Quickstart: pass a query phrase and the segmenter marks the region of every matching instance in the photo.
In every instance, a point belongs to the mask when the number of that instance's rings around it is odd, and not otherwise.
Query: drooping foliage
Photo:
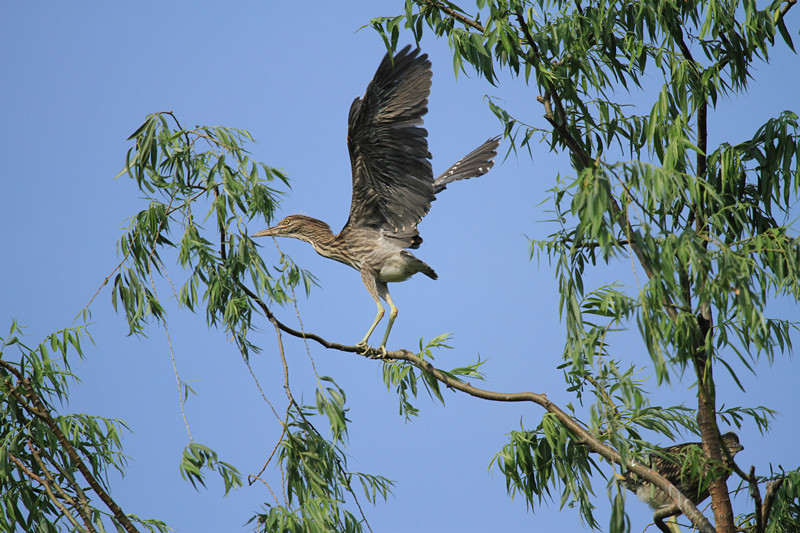
[[[739,374],[788,354],[797,322],[791,317],[768,315],[767,304],[777,298],[800,300],[800,241],[793,211],[800,191],[800,143],[797,112],[787,109],[752,131],[714,131],[710,119],[730,98],[746,98],[748,87],[776,46],[794,47],[786,21],[795,2],[775,1],[762,5],[747,1],[578,1],[479,0],[469,5],[435,0],[407,0],[402,15],[372,19],[372,25],[392,49],[406,30],[419,42],[427,31],[449,40],[455,71],[475,72],[500,89],[509,81],[526,84],[542,110],[533,116],[516,114],[497,99],[488,100],[515,152],[542,141],[554,152],[568,152],[572,166],[553,182],[551,210],[558,230],[546,238],[531,241],[531,256],[546,256],[554,265],[567,332],[563,366],[566,383],[588,410],[577,412],[596,439],[618,451],[624,471],[633,458],[643,462],[658,436],[674,441],[679,433],[699,433],[711,460],[721,460],[720,426],[749,424],[765,431],[774,413],[770,408],[753,406],[719,408],[714,371],[722,368],[741,386]],[[597,527],[591,504],[591,457],[578,454],[569,442],[586,440],[545,419],[538,427],[514,433],[496,461],[508,481],[509,493],[522,493],[531,505],[559,485],[563,491],[562,504],[573,502],[586,522]],[[653,373],[657,385],[687,376],[694,375],[698,404],[693,408],[651,405],[641,377]],[[717,530],[733,531],[734,519],[724,478],[709,479]],[[587,286],[587,275],[596,265],[630,265],[627,284],[613,280],[599,286]],[[616,353],[631,331],[638,331],[651,365],[624,360]],[[768,518],[759,510],[737,521],[754,529],[763,528]],[[741,474],[752,491],[781,476]],[[612,531],[627,529],[618,499],[613,499]],[[712,527],[698,516],[690,518],[699,529]],[[798,492],[779,493],[796,505]],[[785,513],[770,517],[778,524]]]

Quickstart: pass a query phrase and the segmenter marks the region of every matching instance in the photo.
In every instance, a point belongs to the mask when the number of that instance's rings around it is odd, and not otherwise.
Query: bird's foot
[[[382,359],[387,357],[387,351],[385,345],[382,345],[376,350],[378,353],[372,356],[377,359]]]
[[[370,352],[371,348],[366,340],[363,340],[356,344],[355,343],[355,347],[359,349],[359,353],[363,354],[364,355],[368,354]]]
[[[387,357],[388,353],[385,345],[375,348],[370,347],[366,341],[362,341],[354,345],[359,349],[359,353],[374,359],[382,359]]]

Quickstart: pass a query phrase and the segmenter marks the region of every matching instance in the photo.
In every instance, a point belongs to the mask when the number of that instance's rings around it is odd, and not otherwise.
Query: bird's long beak
[[[272,236],[275,235],[275,231],[274,233],[275,228],[269,228],[255,233],[250,236],[252,237]]]

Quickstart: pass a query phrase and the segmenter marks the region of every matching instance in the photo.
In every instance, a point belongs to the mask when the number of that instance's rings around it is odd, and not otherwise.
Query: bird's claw
[[[355,343],[355,347],[359,349],[359,353],[363,354],[364,355],[368,354],[370,352],[371,348],[367,342],[362,340],[362,341],[356,344]]]
[[[373,357],[377,359],[381,359],[386,358],[388,354],[387,353],[386,347],[382,344],[377,350],[378,353],[373,355]]]
[[[386,347],[383,345],[377,348],[370,347],[368,343],[362,341],[354,345],[359,349],[359,353],[373,359],[382,359],[387,357],[388,353]]]

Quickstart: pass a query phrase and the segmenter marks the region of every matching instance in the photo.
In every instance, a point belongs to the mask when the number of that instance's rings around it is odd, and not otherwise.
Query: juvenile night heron
[[[400,282],[419,272],[433,279],[438,279],[433,269],[405,249],[417,249],[422,241],[416,227],[430,209],[433,200],[450,182],[480,176],[490,170],[500,137],[489,139],[434,180],[423,121],[431,85],[431,64],[426,55],[406,47],[393,58],[386,54],[363,97],[354,99],[349,114],[347,139],[352,168],[353,190],[349,218],[339,234],[334,235],[327,223],[302,215],[288,216],[271,228],[255,233],[252,237],[271,236],[293,237],[310,243],[319,255],[339,261],[360,271],[363,282],[378,307],[377,315],[358,346],[367,349],[369,338],[385,313],[381,300],[385,300],[390,308],[389,321],[379,349],[382,353],[398,311],[388,292],[387,282]]]
[[[665,447],[650,455],[650,467],[673,484],[682,494],[696,505],[702,502],[709,496],[708,483],[703,479],[713,468],[717,477],[722,476],[727,479],[731,472],[731,460],[723,453],[722,466],[715,469],[703,451],[702,443],[694,442]],[[673,505],[673,500],[660,489],[643,480],[633,480],[627,477],[629,487],[636,492],[637,496],[656,510],[666,509]],[[744,449],[735,433],[729,432],[722,436],[722,441],[731,459],[740,451]],[[698,476],[698,468],[706,474]]]

